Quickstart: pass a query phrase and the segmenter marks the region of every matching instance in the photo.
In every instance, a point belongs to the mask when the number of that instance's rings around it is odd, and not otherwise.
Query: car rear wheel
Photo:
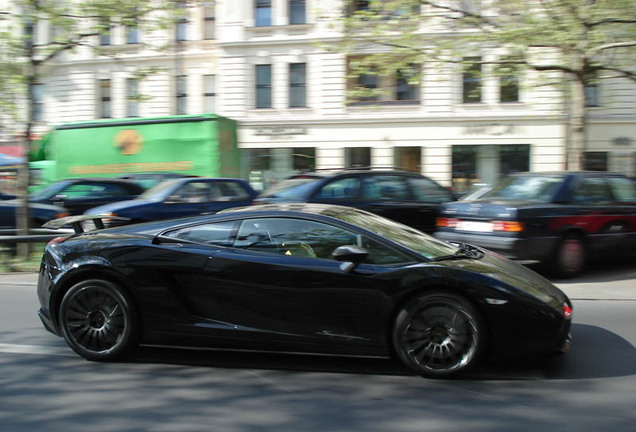
[[[73,286],[64,296],[60,306],[60,325],[64,339],[73,350],[81,356],[89,360],[106,361],[117,359],[137,346],[138,340],[138,328],[135,310],[127,294],[118,286],[108,281],[95,279],[81,282]]]
[[[551,263],[554,271],[559,277],[573,277],[579,275],[582,271],[586,261],[586,248],[583,240],[580,236],[570,235],[563,238],[557,247]]]
[[[477,362],[484,345],[484,333],[480,318],[477,312],[465,298],[451,293],[437,292],[416,297],[407,303],[396,317],[393,333],[393,345],[399,359],[410,369],[416,373],[427,377],[446,378],[455,376],[466,371]]]

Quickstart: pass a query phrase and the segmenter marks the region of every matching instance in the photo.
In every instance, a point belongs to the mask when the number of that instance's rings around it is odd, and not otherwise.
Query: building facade
[[[532,74],[505,80],[480,70],[473,74],[450,65],[422,65],[422,77],[416,85],[398,73],[391,77],[367,76],[354,80],[348,77],[350,57],[328,49],[342,38],[336,24],[349,7],[363,7],[366,2],[338,0],[219,0],[188,9],[185,17],[171,30],[146,35],[115,27],[108,39],[96,38],[101,55],[86,48],[64,55],[48,65],[37,88],[38,132],[60,123],[106,117],[115,118],[213,112],[239,121],[239,145],[245,150],[244,174],[260,189],[295,172],[354,166],[394,166],[417,171],[462,192],[475,183],[491,183],[508,172],[563,170],[566,161],[568,108],[564,95],[555,87],[524,85],[534,80]],[[623,172],[634,177],[636,168],[636,84],[618,81],[590,89],[590,105],[587,125],[586,168]],[[383,89],[379,96],[349,104],[348,91],[356,86]],[[476,59],[495,59],[500,53],[494,48],[468,53]],[[146,44],[169,46],[168,50],[149,49]]]

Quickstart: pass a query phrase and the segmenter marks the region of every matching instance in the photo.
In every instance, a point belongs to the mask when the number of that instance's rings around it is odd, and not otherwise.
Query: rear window
[[[549,175],[544,176],[532,175],[522,176],[510,176],[503,179],[493,189],[482,196],[482,198],[497,198],[526,200],[544,202],[550,202],[553,195],[564,180],[564,176],[558,175]]]

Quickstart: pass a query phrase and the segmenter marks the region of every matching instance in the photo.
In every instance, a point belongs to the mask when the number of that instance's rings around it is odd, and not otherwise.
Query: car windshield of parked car
[[[564,180],[564,176],[560,175],[521,175],[506,177],[498,184],[489,191],[482,195],[481,199],[490,199],[495,198],[549,202],[555,191]]]
[[[180,179],[175,179],[173,180],[166,180],[159,183],[142,193],[138,198],[141,199],[152,201],[159,199],[163,199],[165,196],[169,195],[174,188],[176,184],[182,183]]]
[[[324,214],[358,226],[382,237],[390,241],[394,242],[415,252],[428,259],[433,259],[438,257],[451,255],[457,251],[456,247],[412,228],[377,215],[355,209],[344,209],[340,207],[333,210],[324,211]]]
[[[305,196],[307,192],[313,188],[314,183],[320,179],[312,178],[298,178],[296,179],[291,179],[282,181],[265,190],[259,197],[270,198],[299,199]]]
[[[56,182],[34,192],[28,197],[32,200],[48,199],[56,194],[68,184],[65,182]]]

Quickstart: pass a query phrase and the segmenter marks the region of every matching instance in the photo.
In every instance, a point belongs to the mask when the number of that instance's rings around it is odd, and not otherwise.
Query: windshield
[[[314,183],[321,179],[311,178],[300,178],[296,179],[293,179],[282,181],[269,188],[262,193],[259,197],[272,198],[299,199],[304,197],[308,191],[312,189]]]
[[[537,175],[521,175],[519,176],[511,176],[504,178],[501,182],[488,192],[480,197],[485,199],[496,198],[538,201],[543,202],[550,202],[552,197],[559,186],[564,180],[564,176],[560,175],[547,175],[543,176]]]
[[[29,198],[36,200],[43,199],[47,199],[53,196],[68,184],[65,182],[56,182],[41,189],[31,194]]]
[[[180,183],[181,179],[176,179],[172,180],[166,180],[157,184],[139,195],[138,199],[153,200],[158,199],[162,199],[166,196],[170,194],[173,189],[175,184]]]
[[[331,216],[346,222],[351,223],[374,233],[388,240],[392,241],[413,251],[428,259],[432,259],[453,254],[457,251],[457,248],[447,243],[407,226],[382,217],[374,214],[354,209],[333,208],[322,212],[323,215]]]

